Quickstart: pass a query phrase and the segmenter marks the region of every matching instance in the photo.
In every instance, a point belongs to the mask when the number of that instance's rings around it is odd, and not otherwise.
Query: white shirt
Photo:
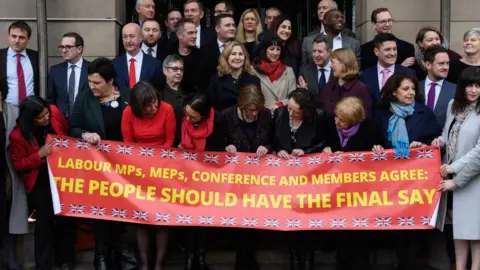
[[[83,62],[83,58],[80,58],[80,59],[77,63],[73,64],[69,62],[68,64],[67,77],[67,89],[70,82],[70,77],[72,70],[71,66],[75,66],[74,70],[75,74],[75,85],[74,100],[75,100],[79,90],[80,79]]]
[[[436,82],[435,90],[435,94],[434,109],[436,105],[439,97],[444,80],[443,79],[441,80]],[[432,82],[428,77],[425,80],[425,104],[427,104],[428,100],[428,96]]]
[[[157,54],[157,49],[158,45],[156,44],[152,47],[147,46],[145,43],[142,43],[141,50],[147,55],[148,55],[148,51],[150,47],[152,50],[152,57],[156,58]]]
[[[196,47],[199,48],[200,48],[200,43],[201,45],[200,41],[201,33],[201,27],[199,24],[196,29],[197,30],[196,39]]]
[[[141,51],[134,57],[130,56],[128,53],[126,54],[127,62],[128,74],[130,74],[130,59],[135,59],[135,70],[136,82],[138,83],[140,80],[141,69],[143,60],[143,52]]]
[[[6,103],[16,106],[18,106],[19,96],[18,86],[17,65],[17,52],[9,47],[7,51],[7,64],[6,62],[7,70],[6,74],[7,78],[8,90],[9,90],[5,100]],[[22,55],[21,59],[20,59],[24,74],[26,89],[26,96],[30,96],[34,95],[34,77],[33,68],[30,60],[25,49],[19,54],[23,54]]]
[[[324,68],[323,66],[325,76],[326,80],[326,82],[327,84],[329,80],[331,75],[331,62],[330,60]],[[319,81],[321,76],[321,68],[323,67],[318,66],[317,65],[318,71],[318,76],[317,81]]]
[[[338,49],[341,49],[343,47],[342,42],[342,37],[340,32],[339,35],[333,39],[333,46],[332,51],[334,51]]]
[[[222,53],[225,48],[223,46],[224,43],[219,40],[220,39],[217,39],[217,43],[219,48],[220,53]],[[228,42],[225,43],[227,45],[230,43]]]
[[[382,85],[383,77],[383,71],[385,68],[381,66],[379,62],[377,62],[377,64],[378,80],[380,92],[383,87]],[[387,68],[389,70],[388,77],[389,79],[394,73],[395,69],[395,65],[391,65],[391,66]]]
[[[326,35],[325,29],[323,24],[321,24],[320,30],[320,34]]]

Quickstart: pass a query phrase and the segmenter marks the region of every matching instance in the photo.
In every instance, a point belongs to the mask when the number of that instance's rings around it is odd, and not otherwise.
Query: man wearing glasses
[[[372,26],[377,33],[392,33],[392,28],[394,21],[390,12],[387,8],[378,8],[373,11],[371,15],[371,20]],[[415,52],[414,47],[411,43],[397,38],[397,57],[396,64],[400,64],[407,67],[412,65],[415,60],[414,58]],[[366,43],[361,46],[361,68],[363,69],[371,67],[377,64],[378,60],[374,52],[374,44],[373,40]]]
[[[89,62],[83,59],[82,55],[84,48],[84,39],[77,33],[71,32],[63,35],[61,42],[61,44],[57,47],[65,61],[59,64],[52,66],[49,73],[47,96],[47,101],[51,104],[55,104],[67,118],[71,115],[76,96],[82,91],[88,91],[88,78],[87,80],[88,66]]]

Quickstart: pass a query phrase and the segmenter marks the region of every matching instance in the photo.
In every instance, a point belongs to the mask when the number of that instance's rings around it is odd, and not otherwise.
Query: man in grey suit
[[[438,122],[442,128],[445,124],[448,103],[453,99],[455,91],[456,85],[445,80],[449,71],[449,57],[446,49],[441,46],[434,46],[426,50],[424,58],[425,64],[427,71],[427,78],[419,83],[419,88],[420,92],[425,98],[426,105],[434,111]]]
[[[325,33],[328,38],[332,40],[332,51],[342,48],[349,48],[353,50],[356,55],[358,64],[360,65],[360,42],[354,38],[345,35],[341,32],[344,28],[343,14],[337,9],[332,9],[327,12],[324,16],[324,23]],[[304,66],[310,63],[313,63],[312,56],[312,47],[311,45],[315,36],[308,36],[304,38],[302,46],[302,58],[301,62],[302,66]]]

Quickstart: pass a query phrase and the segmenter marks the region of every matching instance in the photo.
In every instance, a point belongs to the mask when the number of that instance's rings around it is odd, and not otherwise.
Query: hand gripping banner
[[[275,230],[338,230],[431,229],[440,196],[436,189],[441,180],[440,171],[440,151],[432,147],[413,149],[409,158],[394,158],[393,151],[377,152],[340,153],[328,156],[324,154],[312,154],[285,160],[273,155],[259,158],[252,154],[240,153],[236,155],[220,152],[199,152],[176,149],[155,148],[120,142],[104,141],[96,146],[74,138],[57,136],[48,138],[54,140],[54,148],[48,158],[51,185],[56,213],[67,216],[169,226],[198,226],[252,228]]]

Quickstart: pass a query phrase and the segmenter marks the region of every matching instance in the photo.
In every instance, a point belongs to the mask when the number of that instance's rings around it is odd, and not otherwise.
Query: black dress
[[[448,75],[446,79],[447,80],[455,84],[457,84],[460,77],[463,71],[469,67],[474,67],[474,66],[466,64],[459,59],[458,59],[451,60],[450,65],[450,66]],[[480,67],[480,66],[476,66],[479,67]]]

